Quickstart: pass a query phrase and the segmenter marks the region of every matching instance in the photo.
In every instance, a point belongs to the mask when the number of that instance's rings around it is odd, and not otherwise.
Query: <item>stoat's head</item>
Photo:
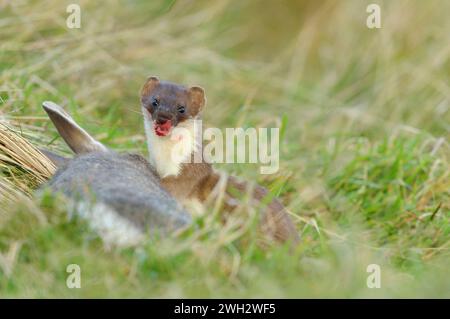
[[[181,85],[164,81],[160,81],[156,76],[152,76],[147,79],[141,91],[141,103],[145,120],[150,122],[155,134],[160,137],[168,136],[176,126],[188,120],[197,118],[205,105],[206,100],[203,88],[197,86],[185,87]]]

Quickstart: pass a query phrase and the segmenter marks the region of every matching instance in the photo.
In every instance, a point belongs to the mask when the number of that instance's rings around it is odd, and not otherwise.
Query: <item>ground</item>
[[[198,228],[178,238],[156,239],[137,249],[106,248],[81,220],[69,220],[56,199],[49,196],[27,199],[11,189],[12,200],[0,203],[0,297],[383,297],[450,297],[448,269],[450,241],[449,87],[450,53],[450,1],[230,1],[111,1],[103,4],[81,0],[81,29],[69,29],[66,25],[66,2],[52,1],[4,1],[0,6],[0,116],[33,143],[70,155],[40,106],[43,100],[52,100],[66,107],[78,122],[103,143],[119,151],[147,153],[138,96],[139,88],[150,74],[179,83],[201,85],[206,91],[208,101],[203,119],[209,127],[281,127],[280,171],[273,175],[260,175],[257,164],[221,165],[217,168],[266,185],[289,208],[302,239],[298,250],[289,254],[285,246],[262,250],[253,244],[251,226],[242,234],[232,226],[223,226],[211,217],[197,219]],[[31,195],[38,182],[26,171],[4,163],[0,165],[2,180]],[[381,4],[382,29],[366,28],[366,6],[373,2]],[[81,269],[81,289],[69,289],[66,285],[68,264],[78,264]],[[381,266],[381,288],[368,288],[366,282],[370,263]]]

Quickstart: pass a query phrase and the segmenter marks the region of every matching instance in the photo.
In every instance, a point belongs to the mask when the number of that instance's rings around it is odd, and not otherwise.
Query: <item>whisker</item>
[[[126,108],[128,110],[134,113],[141,114],[139,115],[143,114],[139,111],[134,110],[136,109]]]

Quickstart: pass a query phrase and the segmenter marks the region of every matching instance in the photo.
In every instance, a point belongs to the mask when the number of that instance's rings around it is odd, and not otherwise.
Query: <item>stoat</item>
[[[149,160],[160,176],[164,188],[182,203],[193,201],[204,203],[209,196],[217,196],[216,191],[221,179],[221,174],[215,171],[211,165],[203,160],[201,144],[201,140],[194,140],[196,136],[201,136],[201,132],[195,132],[196,128],[195,121],[200,119],[206,100],[204,89],[198,86],[187,87],[166,81],[160,81],[157,77],[153,76],[148,78],[141,90],[141,103],[149,152]],[[277,198],[271,198],[268,190],[261,186],[257,185],[251,189],[252,199],[255,204],[266,203],[261,222],[261,230],[265,238],[271,238],[282,242],[289,241],[294,243],[298,242],[298,233],[291,218],[284,207]],[[231,212],[239,205],[239,200],[233,195],[244,194],[249,188],[250,183],[230,176],[226,178],[225,190],[226,197],[224,201],[226,211]]]

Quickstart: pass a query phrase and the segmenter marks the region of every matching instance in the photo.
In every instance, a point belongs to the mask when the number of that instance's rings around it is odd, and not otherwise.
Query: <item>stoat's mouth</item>
[[[165,122],[161,123],[154,122],[154,130],[156,135],[159,136],[166,136],[170,133],[172,126],[172,121],[170,120],[166,120]]]

